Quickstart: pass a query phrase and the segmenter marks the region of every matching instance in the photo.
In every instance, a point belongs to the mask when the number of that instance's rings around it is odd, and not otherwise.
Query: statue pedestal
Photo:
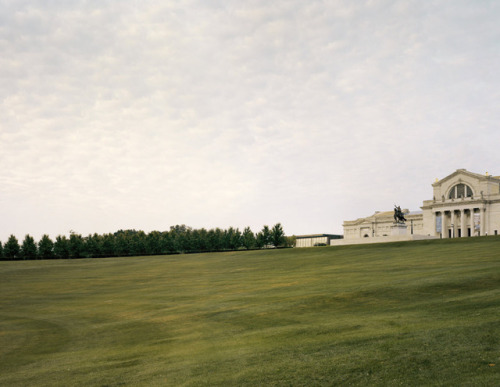
[[[403,235],[407,235],[407,228],[406,224],[402,223],[394,223],[392,227],[391,225],[391,235],[396,236]]]

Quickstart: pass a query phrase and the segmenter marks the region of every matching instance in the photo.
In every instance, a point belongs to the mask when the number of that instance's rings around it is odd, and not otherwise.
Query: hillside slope
[[[11,262],[0,262],[0,385],[33,386],[202,385],[495,385],[500,379],[500,237],[487,237],[390,244],[128,258]]]

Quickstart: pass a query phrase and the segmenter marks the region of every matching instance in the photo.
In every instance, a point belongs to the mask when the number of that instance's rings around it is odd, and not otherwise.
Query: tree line
[[[3,245],[0,241],[0,259],[9,260],[23,259],[27,260],[38,259],[98,258],[103,257],[151,255],[244,250],[268,248],[293,247],[293,237],[285,237],[282,225],[278,223],[271,228],[267,225],[259,232],[253,233],[250,227],[246,227],[242,232],[237,228],[222,229],[218,228],[208,230],[204,229],[193,229],[184,225],[171,226],[169,231],[153,231],[149,233],[133,230],[120,230],[116,232],[101,235],[96,233],[84,236],[71,231],[69,237],[59,235],[53,240],[45,233],[37,243],[28,233],[21,244],[15,236],[11,235]]]

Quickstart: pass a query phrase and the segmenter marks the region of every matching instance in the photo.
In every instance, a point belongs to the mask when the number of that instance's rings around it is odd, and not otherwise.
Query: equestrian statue
[[[405,216],[404,218],[404,214],[402,211],[400,207],[395,205],[394,208],[394,219],[395,223],[404,223],[406,220]]]

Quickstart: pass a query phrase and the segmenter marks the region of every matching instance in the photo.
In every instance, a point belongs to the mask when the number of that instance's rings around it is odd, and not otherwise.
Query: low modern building
[[[331,241],[332,244],[368,243],[431,238],[444,238],[467,237],[485,235],[497,235],[500,229],[500,176],[492,176],[487,173],[483,175],[470,172],[464,169],[459,169],[446,177],[433,183],[433,199],[424,201],[420,211],[412,212],[408,210],[402,210],[407,220],[405,227],[396,225],[393,216],[395,211],[377,212],[370,216],[351,221],[345,221],[343,225],[344,231],[344,241]]]
[[[326,234],[314,234],[312,235],[308,235],[296,236],[296,247],[304,247],[323,246],[330,245],[332,240],[338,239],[342,239],[343,237],[342,235]]]

